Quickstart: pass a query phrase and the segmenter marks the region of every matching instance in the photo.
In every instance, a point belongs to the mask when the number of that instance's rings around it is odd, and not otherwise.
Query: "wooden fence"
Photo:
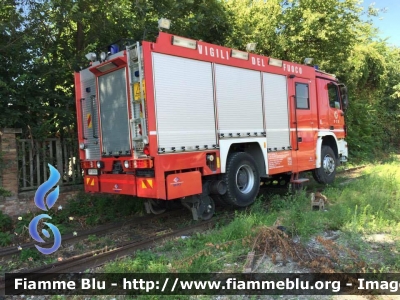
[[[61,176],[59,185],[70,185],[83,183],[83,175],[80,165],[77,141],[72,139],[62,139],[52,138],[39,141],[27,139],[18,139],[18,173],[19,191],[25,191],[35,189],[48,179],[49,175],[49,169],[48,164],[50,164],[58,170]]]

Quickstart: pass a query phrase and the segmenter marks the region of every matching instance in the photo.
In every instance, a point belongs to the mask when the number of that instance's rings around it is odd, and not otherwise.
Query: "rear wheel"
[[[228,158],[226,172],[223,177],[223,179],[227,185],[227,192],[222,197],[225,202],[237,207],[245,207],[251,205],[255,200],[260,188],[260,176],[254,160],[249,154],[242,152],[232,153]]]
[[[316,169],[312,172],[314,179],[318,182],[322,184],[330,184],[334,181],[336,173],[337,161],[334,152],[331,147],[324,145],[323,144],[321,151],[321,167]]]

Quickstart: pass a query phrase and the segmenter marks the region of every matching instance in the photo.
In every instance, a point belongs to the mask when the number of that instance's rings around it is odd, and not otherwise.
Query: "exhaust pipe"
[[[210,194],[223,195],[226,193],[227,189],[227,184],[222,180],[214,180],[209,184],[209,188]]]

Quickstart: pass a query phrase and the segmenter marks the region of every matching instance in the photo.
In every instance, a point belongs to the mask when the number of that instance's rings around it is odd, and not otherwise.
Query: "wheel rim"
[[[330,155],[326,155],[323,160],[323,166],[324,170],[327,175],[331,175],[334,172],[335,168],[335,161]]]
[[[250,192],[253,188],[255,181],[255,177],[252,168],[248,165],[243,165],[238,168],[238,170],[236,174],[236,186],[241,193],[246,194]]]
[[[214,214],[214,212],[213,208],[211,204],[208,204],[205,210],[202,215],[202,219],[205,220],[207,219]]]

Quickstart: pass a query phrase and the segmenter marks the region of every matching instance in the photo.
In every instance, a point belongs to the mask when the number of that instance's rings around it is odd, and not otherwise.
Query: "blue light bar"
[[[110,51],[111,55],[114,54],[118,53],[119,51],[119,46],[116,44],[114,44],[110,46]]]

